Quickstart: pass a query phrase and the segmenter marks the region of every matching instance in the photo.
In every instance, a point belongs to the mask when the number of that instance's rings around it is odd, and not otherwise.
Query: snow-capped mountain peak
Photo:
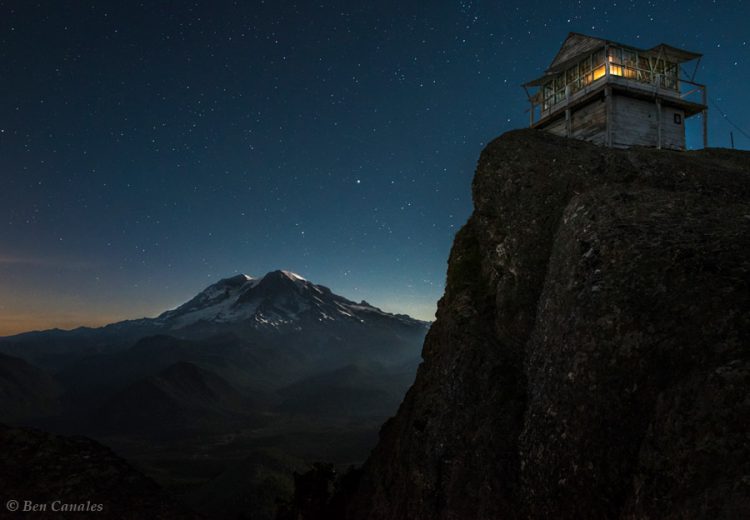
[[[155,320],[174,329],[178,329],[202,321],[210,321],[221,320],[225,317],[229,318],[228,311],[240,295],[249,288],[257,284],[261,281],[245,274],[242,274],[223,279],[211,285],[187,302],[174,309],[163,313]]]
[[[306,279],[299,275],[293,272],[285,270],[281,270],[280,272],[287,277],[293,280],[294,281],[307,281]]]
[[[365,302],[356,303],[333,293],[326,287],[318,285],[291,271],[277,270],[268,273],[260,279],[242,274],[223,279],[209,286],[188,302],[162,314],[155,320],[158,325],[174,330],[195,326],[206,325],[217,326],[222,324],[242,326],[257,329],[300,329],[304,323],[308,325],[324,322],[338,322],[363,323],[367,320],[378,318],[415,321],[407,317],[388,314]]]

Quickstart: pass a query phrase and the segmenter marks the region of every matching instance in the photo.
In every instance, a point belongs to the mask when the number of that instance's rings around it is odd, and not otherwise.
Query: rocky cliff
[[[446,291],[423,349],[424,364],[397,415],[382,428],[380,441],[367,463],[347,516],[356,520],[687,518],[750,518],[750,194],[750,153],[715,149],[681,152],[646,149],[612,150],[525,129],[508,133],[489,144],[480,157],[473,185],[474,213],[457,236],[450,257]]]

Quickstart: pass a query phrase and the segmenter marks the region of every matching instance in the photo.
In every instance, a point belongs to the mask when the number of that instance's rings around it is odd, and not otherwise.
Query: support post
[[[657,149],[662,149],[662,108],[661,99],[657,97],[656,99],[657,117]]]
[[[612,116],[613,111],[612,108],[612,90],[611,86],[606,86],[604,90],[605,98],[605,145],[608,147],[612,147],[612,125],[613,127]]]
[[[566,85],[565,90],[566,99],[565,120],[566,137],[571,137],[572,132],[571,129],[571,121],[570,98],[570,85]]]
[[[530,103],[530,127],[533,127],[535,114],[534,115],[535,108],[535,104],[533,98],[529,93],[528,89],[526,85],[522,85],[529,101]]]
[[[695,76],[699,67],[702,57],[702,55],[700,58],[699,56],[694,69],[694,70],[690,79],[691,82],[694,82],[695,78]]]
[[[609,52],[609,45],[605,45],[604,50],[604,54],[605,76],[605,81],[608,81],[608,79],[610,75]]]
[[[708,118],[707,95],[707,87],[704,85],[702,93],[702,101],[705,108],[702,111],[703,140],[703,145],[704,149],[708,147]]]

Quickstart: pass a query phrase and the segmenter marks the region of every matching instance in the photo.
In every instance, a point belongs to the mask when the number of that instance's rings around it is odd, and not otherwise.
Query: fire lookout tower
[[[693,81],[701,58],[700,54],[661,44],[649,49],[641,49],[611,41],[576,33],[570,33],[543,76],[523,85],[531,104],[530,126],[548,131],[555,134],[589,141],[605,146],[623,148],[636,145],[685,150],[685,119],[702,113],[703,146],[707,147],[707,100],[706,87]],[[680,65],[697,59],[691,80],[680,78]]]

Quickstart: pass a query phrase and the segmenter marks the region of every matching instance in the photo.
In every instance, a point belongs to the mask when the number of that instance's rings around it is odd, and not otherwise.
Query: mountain
[[[488,145],[480,157],[473,185],[474,213],[456,237],[450,256],[446,289],[423,349],[424,362],[396,417],[386,422],[355,490],[348,495],[349,520],[443,519],[750,518],[750,446],[747,426],[750,422],[750,229],[750,152],[712,149],[684,152],[637,148],[618,151],[533,130],[509,132]]]
[[[273,271],[258,279],[243,275],[226,278],[208,287],[186,303],[157,317],[120,322],[96,329],[77,329],[66,333],[58,330],[25,334],[0,341],[0,349],[55,372],[64,389],[66,403],[77,413],[95,408],[136,381],[152,376],[178,362],[188,362],[214,373],[245,393],[266,396],[296,380],[350,364],[377,362],[398,370],[415,359],[427,329],[427,324],[404,315],[388,314],[365,302],[355,303],[288,271]]]
[[[356,363],[381,363],[394,372],[409,372],[413,376],[420,347],[427,329],[426,323],[405,316],[386,313],[364,302],[355,303],[287,271],[275,271],[259,279],[241,275],[222,280],[208,287],[186,303],[155,318],[117,323],[103,328],[108,330],[121,329],[126,337],[135,337],[133,329],[151,334],[136,340],[130,346],[100,347],[79,358],[76,350],[72,360],[63,360],[60,349],[54,352],[58,362],[57,376],[66,389],[66,401],[79,410],[97,408],[128,385],[157,373],[178,362],[188,362],[215,373],[243,392],[265,398],[277,390],[300,379]],[[37,349],[46,350],[43,340],[37,337],[34,343],[15,344],[15,350],[34,360]]]
[[[0,340],[0,350],[43,368],[59,385],[63,408],[59,413],[34,404],[32,408],[50,416],[35,418],[34,424],[59,433],[74,433],[94,437],[131,461],[168,490],[200,511],[209,512],[212,505],[225,503],[230,510],[260,518],[272,516],[276,493],[289,494],[293,469],[317,460],[332,460],[343,466],[362,462],[374,443],[381,420],[394,413],[416,370],[427,324],[404,315],[389,314],[365,302],[356,303],[288,271],[274,271],[258,279],[243,274],[218,281],[185,303],[154,318],[123,321],[94,329],[32,332]],[[40,385],[20,391],[31,397]],[[240,480],[232,486],[226,483],[236,476]],[[273,453],[272,457],[252,455]]]
[[[0,416],[7,422],[25,422],[36,418],[59,414],[62,408],[61,399],[62,389],[58,383],[51,375],[20,358],[0,354]]]
[[[60,371],[57,376],[66,391],[66,399],[70,406],[78,410],[92,410],[101,407],[104,403],[134,383],[156,375],[173,365],[183,362],[192,364],[217,375],[255,401],[261,401],[276,386],[294,381],[297,376],[306,370],[305,357],[291,348],[285,348],[274,345],[261,345],[230,335],[219,336],[197,340],[181,339],[164,335],[143,337],[129,348],[87,357]]]
[[[152,323],[169,331],[189,331],[195,334],[203,327],[214,333],[223,327],[238,333],[249,330],[266,331],[295,331],[311,327],[320,328],[331,323],[362,324],[370,322],[387,323],[392,327],[410,327],[421,323],[406,316],[386,313],[364,301],[356,303],[333,293],[326,287],[314,284],[292,272],[279,270],[268,273],[259,280],[243,274],[221,280],[210,286],[186,303],[157,317]]]
[[[155,375],[147,377],[132,384],[107,401],[94,415],[94,428],[104,432],[146,434],[177,435],[182,436],[203,431],[219,431],[242,427],[251,427],[259,424],[260,418],[253,411],[252,402],[218,375],[187,362],[178,362]]]
[[[13,336],[0,338],[0,352],[23,359],[36,366],[49,371],[56,371],[71,365],[89,356],[95,355],[125,347],[130,343],[138,338],[138,334],[130,334],[131,328],[121,334],[113,334],[105,327],[98,329],[87,328],[83,327],[71,330],[64,330],[56,329],[24,333]]]
[[[105,519],[133,520],[147,518],[163,520],[194,519],[199,518],[185,508],[177,505],[155,482],[140,473],[106,447],[88,438],[59,436],[33,429],[11,427],[0,424],[0,449],[4,455],[0,459],[0,487],[3,497],[2,518],[14,518],[18,516],[6,512],[6,500],[29,501],[35,504],[47,504],[47,513],[16,513],[25,518],[62,518],[92,516]],[[68,506],[81,507],[77,513],[51,513],[54,501],[60,501],[55,507]]]
[[[360,349],[373,349],[372,353],[384,358],[393,355],[392,361],[398,362],[402,346],[424,336],[428,324],[404,315],[386,313],[364,301],[356,303],[334,293],[326,287],[312,283],[291,272],[278,270],[269,273],[261,278],[239,275],[224,279],[208,287],[184,304],[157,317],[123,321],[98,328],[82,328],[69,331],[56,330],[27,333],[0,339],[0,351],[26,359],[40,366],[61,370],[93,356],[125,350],[140,338],[156,335],[167,335],[183,339],[198,340],[229,335],[269,346],[275,338],[298,336],[294,341],[303,344],[315,343],[308,354],[318,350],[325,357],[325,344],[335,345],[347,342],[356,336]]]

